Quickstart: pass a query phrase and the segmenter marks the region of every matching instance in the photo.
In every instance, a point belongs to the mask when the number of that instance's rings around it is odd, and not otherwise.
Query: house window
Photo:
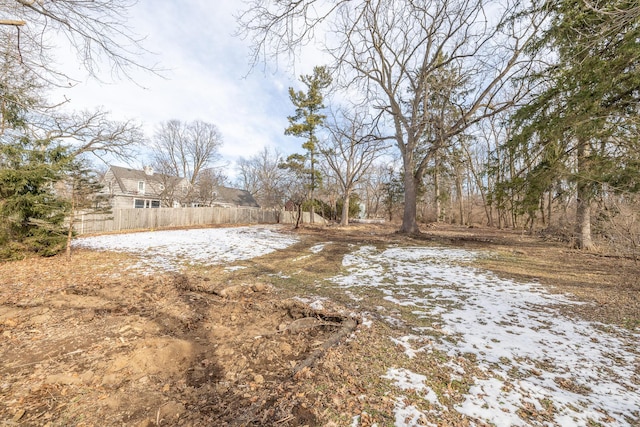
[[[138,184],[138,192],[142,194],[144,194],[145,190],[145,182],[143,181],[139,181]]]
[[[137,208],[160,208],[160,202],[161,201],[157,200],[134,199],[134,207]]]

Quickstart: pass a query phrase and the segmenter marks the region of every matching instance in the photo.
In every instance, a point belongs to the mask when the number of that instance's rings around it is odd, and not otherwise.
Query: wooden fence
[[[110,214],[89,214],[77,213],[74,223],[74,228],[77,234],[84,234],[105,233],[132,230],[138,230],[223,224],[295,223],[295,213],[286,211],[270,209],[234,207],[199,207],[197,208],[183,208],[115,209]],[[315,215],[315,223],[326,223],[322,217]],[[302,221],[308,223],[310,219],[309,213],[305,212]]]

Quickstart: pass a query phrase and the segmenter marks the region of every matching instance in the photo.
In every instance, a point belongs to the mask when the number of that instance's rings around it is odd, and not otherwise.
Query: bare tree
[[[146,68],[139,63],[142,47],[125,23],[127,11],[136,3],[126,0],[99,0],[91,2],[80,2],[71,0],[49,1],[16,0],[0,2],[0,15],[7,19],[0,21],[0,54],[3,60],[0,66],[0,136],[8,128],[19,129],[23,137],[55,139],[69,145],[70,152],[75,156],[91,153],[102,159],[107,154],[120,159],[131,159],[131,148],[144,139],[139,125],[132,121],[115,121],[110,119],[108,113],[100,109],[66,114],[46,99],[46,91],[53,84],[69,85],[69,79],[55,68],[56,61],[50,54],[59,40],[54,38],[63,34],[72,45],[81,62],[92,76],[96,76],[98,65],[109,67],[116,75],[126,74],[134,68]]]
[[[139,124],[131,120],[120,121],[110,120],[108,112],[99,109],[94,111],[84,111],[76,113],[51,117],[51,121],[43,130],[48,138],[65,140],[70,144],[73,155],[78,156],[89,153],[107,162],[105,155],[125,160],[130,160],[134,154],[133,149],[144,142],[144,135]]]
[[[0,104],[0,109],[2,121],[2,129],[0,133],[0,143],[9,143],[23,137],[35,140],[56,140],[68,148],[69,154],[73,157],[85,156],[90,154],[107,163],[107,155],[110,159],[117,158],[127,161],[133,159],[135,147],[144,142],[144,135],[139,124],[132,120],[118,121],[111,119],[108,112],[100,109],[73,113],[62,113],[56,110],[45,112],[38,108],[39,102],[38,98],[33,98],[21,88],[16,88],[18,92],[17,98],[12,95],[7,95]],[[12,131],[5,136],[5,131],[11,127]]]
[[[388,167],[385,163],[376,162],[370,166],[359,181],[356,187],[362,196],[366,207],[366,214],[368,218],[377,218],[384,217],[384,213],[380,213],[382,206],[385,190],[386,178]]]
[[[337,220],[339,200],[342,201],[343,193],[340,183],[340,179],[335,171],[330,166],[327,161],[323,161],[323,156],[319,152],[318,170],[322,177],[322,184],[316,194],[316,199],[321,210],[321,216],[329,220]],[[323,144],[319,143],[319,149]]]
[[[12,42],[1,47],[5,56],[27,68],[49,83],[67,84],[69,77],[56,67],[51,55],[55,44],[51,38],[58,36],[66,39],[82,65],[94,78],[102,67],[109,69],[113,77],[122,77],[131,78],[132,71],[138,69],[155,72],[156,65],[145,65],[143,61],[145,50],[142,45],[143,37],[138,36],[126,23],[129,10],[136,4],[136,0],[103,0],[85,1],[67,0],[45,1],[23,0],[8,0],[0,2],[0,16],[7,18],[0,27],[3,37],[11,36]]]
[[[302,222],[302,206],[308,199],[308,191],[307,170],[305,166],[305,156],[298,154],[292,154],[283,162],[277,166],[284,171],[283,181],[284,196],[287,204],[295,209],[296,215],[295,227],[297,230]]]
[[[221,170],[214,168],[208,168],[201,171],[197,184],[197,193],[200,206],[212,206],[213,203],[216,197],[216,188],[225,184],[227,180],[227,176],[223,174]]]
[[[278,166],[284,161],[282,154],[276,149],[271,149],[264,147],[262,151],[248,159],[242,158],[238,161],[238,185],[251,193],[259,204],[263,207],[281,209],[284,203],[284,179],[287,172]]]
[[[404,211],[401,231],[408,233],[419,232],[416,220],[416,190],[440,141],[447,141],[481,120],[511,106],[514,99],[501,98],[502,90],[513,77],[524,72],[530,64],[523,55],[544,19],[544,14],[526,14],[522,2],[483,0],[449,0],[418,2],[407,0],[328,1],[313,0],[293,1],[275,1],[253,0],[239,20],[254,44],[254,60],[266,53],[280,54],[293,51],[306,41],[312,40],[323,25],[330,26],[333,35],[327,38],[326,51],[335,57],[335,64],[345,82],[362,90],[368,102],[385,113],[394,138],[403,160],[404,176]],[[444,128],[429,132],[428,100],[436,81],[432,77],[440,70],[452,66],[459,68],[470,82],[471,89],[457,104],[457,118]]]
[[[188,181],[189,188],[183,202],[190,202],[189,198],[196,195],[195,188],[201,173],[205,169],[213,167],[215,162],[219,159],[219,150],[223,142],[222,136],[214,124],[197,120],[189,123],[184,123],[178,120],[171,120],[161,124],[154,136],[151,145],[154,167],[161,172],[168,175],[180,176]]]
[[[334,172],[341,190],[343,203],[340,224],[344,226],[348,225],[349,217],[349,203],[351,194],[357,184],[375,160],[385,153],[385,140],[380,137],[377,128],[377,120],[370,116],[364,111],[340,109],[331,113],[326,127],[329,133],[329,138],[319,143],[320,152],[328,165]]]

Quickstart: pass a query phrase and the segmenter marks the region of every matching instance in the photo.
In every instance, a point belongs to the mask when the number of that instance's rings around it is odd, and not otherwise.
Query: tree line
[[[542,229],[587,250],[595,249],[594,228],[598,239],[635,254],[639,243],[638,194],[640,182],[638,128],[640,10],[635,3],[622,0],[551,0],[533,3],[504,0],[449,0],[418,2],[405,0],[255,1],[238,17],[244,33],[254,47],[253,64],[282,54],[294,59],[301,46],[323,44],[324,52],[332,60],[325,71],[336,79],[335,90],[346,90],[353,107],[375,116],[375,139],[392,142],[398,161],[387,163],[392,170],[384,180],[385,203],[401,205],[401,232],[417,233],[419,220],[456,222],[462,224],[485,223],[491,226]],[[305,144],[307,168],[315,169],[309,149],[318,144],[310,136]],[[314,190],[316,177],[306,184]],[[378,179],[386,176],[378,165]],[[343,123],[340,132],[344,135],[348,127]],[[316,37],[330,31],[332,37]],[[357,190],[368,198],[365,188]],[[346,173],[345,167],[334,179]]]

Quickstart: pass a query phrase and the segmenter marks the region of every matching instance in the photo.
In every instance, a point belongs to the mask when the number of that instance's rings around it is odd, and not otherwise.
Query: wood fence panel
[[[204,207],[200,208],[159,208],[137,209],[133,208],[117,209],[108,214],[95,214],[77,213],[74,228],[77,234],[88,234],[105,233],[132,230],[149,230],[174,227],[199,226],[222,224],[295,223],[296,213],[271,209],[222,207]],[[310,218],[309,213],[303,212],[303,223],[309,223]],[[327,223],[322,217],[316,215],[315,224]]]
[[[77,234],[90,234],[134,230],[154,229],[190,226],[200,226],[220,224],[243,224],[276,223],[282,215],[271,209],[245,208],[206,207],[204,208],[161,208],[139,209],[132,208],[122,209],[116,209],[108,214],[95,214],[77,213],[74,224],[74,228]]]

